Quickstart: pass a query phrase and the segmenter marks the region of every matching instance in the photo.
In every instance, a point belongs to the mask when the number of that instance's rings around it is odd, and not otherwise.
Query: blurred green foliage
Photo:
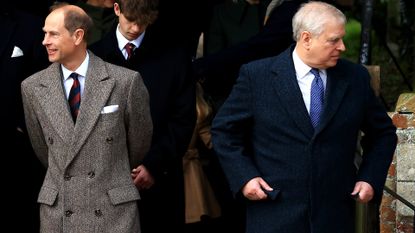
[[[403,56],[401,49],[403,43],[395,38],[401,38],[400,32],[400,28],[387,27],[389,26],[384,25],[380,28],[385,31],[376,33],[374,29],[372,29],[371,42],[371,65],[379,65],[381,70],[381,97],[384,104],[388,111],[394,111],[396,103],[401,93],[410,92],[409,85],[414,85],[414,81],[412,77],[412,71],[410,53]],[[346,27],[346,34],[344,38],[344,42],[347,50],[343,53],[343,57],[353,62],[359,62],[359,58],[361,42],[361,23],[354,17],[346,13],[348,20]],[[388,33],[381,38],[377,37],[383,33]],[[397,64],[393,63],[393,59],[396,59]],[[398,65],[402,72],[401,74],[399,70]]]
[[[360,44],[361,24],[355,19],[351,18],[350,20],[350,17],[346,26],[346,34],[344,38],[344,43],[347,50],[343,53],[343,57],[354,62],[358,62],[360,46]]]

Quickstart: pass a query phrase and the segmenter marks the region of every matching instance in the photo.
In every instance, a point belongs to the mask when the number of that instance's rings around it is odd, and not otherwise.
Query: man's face
[[[334,21],[330,21],[325,25],[325,29],[321,35],[317,37],[312,35],[312,37],[309,49],[309,57],[311,58],[312,66],[313,67],[321,69],[324,69],[335,66],[342,52],[346,50],[345,46],[343,42],[343,38],[345,34],[345,29],[343,24],[340,24]]]
[[[128,40],[131,41],[136,39],[145,31],[146,27],[146,25],[141,25],[136,22],[131,21],[126,18],[123,13],[121,13],[120,9],[118,4],[114,4],[114,9],[115,13],[119,18],[119,26],[121,34]]]
[[[76,48],[75,42],[76,40],[75,36],[70,34],[70,33],[64,26],[64,15],[62,11],[56,11],[53,12],[46,18],[43,30],[45,34],[42,44],[45,46],[48,54],[49,62],[58,62],[62,64],[65,64],[71,60]]]

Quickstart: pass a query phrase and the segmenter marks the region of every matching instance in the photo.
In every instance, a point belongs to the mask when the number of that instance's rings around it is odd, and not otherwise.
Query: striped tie
[[[81,100],[80,89],[80,84],[78,78],[78,74],[76,73],[72,73],[70,76],[74,81],[70,91],[68,100],[69,102],[71,112],[74,122],[76,122],[76,119],[79,113],[79,109]]]
[[[323,110],[324,98],[324,89],[323,82],[319,74],[319,70],[314,68],[313,68],[309,71],[315,76],[314,78],[311,85],[310,104],[310,116],[313,127],[316,128],[320,120],[320,116]]]

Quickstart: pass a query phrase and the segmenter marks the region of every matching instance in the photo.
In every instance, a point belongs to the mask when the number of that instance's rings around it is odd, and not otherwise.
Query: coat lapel
[[[286,110],[286,111],[294,121],[298,127],[298,128],[302,130],[304,134],[310,137],[313,135],[314,130],[311,124],[308,112],[304,104],[304,102],[296,77],[295,70],[291,55],[292,51],[291,49],[288,49],[280,55],[272,66],[272,71],[275,75],[275,78],[273,80],[273,85],[276,92],[281,101],[280,102]]]
[[[100,115],[101,110],[105,105],[114,87],[114,79],[109,78],[104,62],[94,55],[93,53],[89,52],[90,58],[89,65],[86,76],[84,94],[81,100],[80,112],[75,125],[75,129],[71,139],[72,149],[67,160],[67,166],[71,162],[77,153],[78,153],[88,137],[93,130]]]
[[[44,110],[46,114],[49,118],[49,121],[64,142],[70,142],[70,139],[73,134],[73,123],[72,118],[70,114],[69,106],[65,96],[62,82],[61,75],[60,66],[57,62],[48,67],[45,73],[47,75],[41,79],[40,84],[36,88],[36,92],[39,96],[39,102]]]
[[[320,125],[316,129],[316,133],[318,133],[327,126],[327,125],[333,117],[337,111],[349,85],[347,79],[341,71],[337,68],[327,69],[327,83],[325,100],[324,106],[324,110],[321,121]]]
[[[306,135],[311,136],[314,134],[314,136],[320,132],[326,127],[337,111],[345,94],[349,84],[346,77],[343,74],[338,66],[327,69],[327,83],[324,110],[320,123],[315,130],[312,126],[308,112],[304,104],[304,102],[296,77],[295,70],[292,58],[292,48],[282,53],[277,59],[272,67],[272,72],[275,74],[274,85],[275,90],[287,112],[297,125]]]

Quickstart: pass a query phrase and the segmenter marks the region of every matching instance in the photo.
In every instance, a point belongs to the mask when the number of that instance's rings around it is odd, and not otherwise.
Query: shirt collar
[[[116,37],[118,42],[118,46],[121,51],[122,51],[127,43],[133,43],[137,49],[141,44],[145,34],[145,31],[138,37],[134,40],[130,41],[125,38],[121,33],[119,27],[119,23],[116,30]]]
[[[297,77],[297,79],[302,79],[306,77],[306,76],[312,68],[304,63],[300,58],[297,53],[296,49],[295,48],[292,54],[293,60],[293,61]]]
[[[78,68],[74,71],[72,71],[68,69],[61,64],[62,73],[63,73],[64,80],[66,80],[69,78],[70,74],[74,72],[83,77],[86,77],[87,70],[89,65],[89,56],[88,51],[84,60]]]
[[[298,55],[296,51],[296,49],[295,48],[292,54],[295,70],[297,75],[297,79],[301,79],[305,78],[312,68],[303,62]],[[319,72],[323,74],[325,76],[327,76],[327,71],[324,69],[319,69]]]

